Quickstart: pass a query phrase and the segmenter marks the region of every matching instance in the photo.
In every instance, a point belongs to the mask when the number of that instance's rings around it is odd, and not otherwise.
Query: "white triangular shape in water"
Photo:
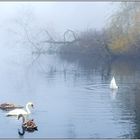
[[[116,82],[114,76],[113,77],[110,83],[110,88],[113,89],[118,89],[118,85],[117,87]]]

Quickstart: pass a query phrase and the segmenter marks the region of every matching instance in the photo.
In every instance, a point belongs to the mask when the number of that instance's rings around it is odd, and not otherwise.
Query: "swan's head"
[[[28,105],[32,107],[33,109],[34,107],[34,106],[32,102],[28,102]]]

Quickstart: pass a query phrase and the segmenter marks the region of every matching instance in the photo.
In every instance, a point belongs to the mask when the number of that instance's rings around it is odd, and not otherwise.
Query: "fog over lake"
[[[30,132],[26,131],[22,135],[18,133],[24,131],[22,127],[22,120],[15,117],[6,117],[7,111],[0,110],[0,138],[140,138],[140,115],[139,102],[140,90],[139,86],[140,82],[140,68],[139,61],[115,56],[111,58],[106,50],[108,41],[107,34],[101,33],[108,26],[111,15],[118,9],[120,2],[0,2],[0,80],[0,104],[6,102],[24,106],[30,101],[34,104],[34,109],[31,109],[31,113],[28,117],[31,119],[33,118],[38,127],[38,131]],[[109,86],[113,76],[115,77],[116,83],[119,87],[117,90],[111,90]],[[117,52],[115,46],[113,49]]]

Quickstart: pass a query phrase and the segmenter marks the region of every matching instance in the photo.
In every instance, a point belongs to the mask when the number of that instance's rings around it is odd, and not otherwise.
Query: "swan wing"
[[[18,116],[20,114],[26,115],[28,113],[23,109],[15,109],[7,113],[8,116]]]
[[[115,77],[113,77],[110,83],[110,88],[113,88],[114,82],[115,81],[114,78]]]
[[[114,76],[111,81],[110,86],[111,89],[115,89],[119,87],[116,85],[116,82]]]

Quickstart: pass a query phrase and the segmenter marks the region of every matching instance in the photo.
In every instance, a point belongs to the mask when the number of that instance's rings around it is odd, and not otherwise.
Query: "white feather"
[[[114,75],[110,83],[110,88],[113,89],[118,89],[118,87],[115,80]]]

